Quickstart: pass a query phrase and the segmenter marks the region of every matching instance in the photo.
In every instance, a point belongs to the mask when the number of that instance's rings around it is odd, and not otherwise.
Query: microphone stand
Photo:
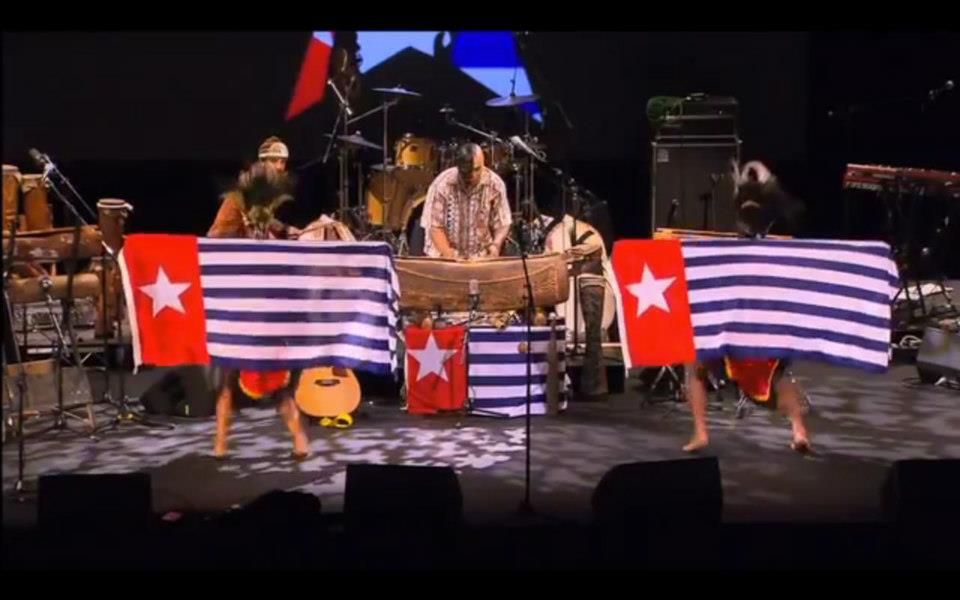
[[[467,404],[466,413],[470,415],[483,416],[498,418],[507,418],[506,416],[495,412],[475,408],[475,398],[472,393],[472,387],[470,379],[470,342],[472,325],[476,319],[479,310],[480,300],[479,286],[476,279],[469,280],[469,296],[470,304],[468,320],[465,327],[464,344],[464,356],[465,360],[467,392],[466,403]],[[459,421],[456,425],[457,429],[462,425]]]
[[[346,221],[350,203],[349,186],[349,177],[348,150],[345,143],[341,145],[338,161],[338,188],[339,204],[338,209],[339,219]],[[324,157],[323,162],[326,163],[331,149],[336,137],[336,133],[341,121],[343,122],[343,135],[348,136],[349,117],[353,114],[348,101],[341,93],[332,79],[328,79],[327,83],[333,90],[339,102],[339,109]]]
[[[531,516],[535,514],[530,497],[531,437],[531,409],[532,393],[531,389],[532,367],[532,325],[534,306],[533,289],[529,274],[527,262],[527,244],[521,231],[517,241],[520,251],[521,262],[523,269],[526,288],[526,304],[525,309],[526,331],[526,400],[525,423],[525,444],[526,448],[524,497],[518,508],[518,515],[523,516]]]
[[[6,376],[7,366],[10,362],[7,355],[8,345],[12,355],[10,358],[18,365],[16,378],[17,398],[17,424],[16,433],[18,440],[18,463],[17,478],[14,488],[18,501],[24,501],[24,476],[25,460],[23,427],[24,415],[24,398],[26,390],[26,373],[14,329],[13,309],[9,293],[9,282],[12,276],[12,267],[15,254],[17,223],[16,215],[20,213],[18,205],[14,217],[10,222],[10,239],[8,253],[3,265],[3,293],[5,320],[5,337],[9,334],[9,345],[5,339],[3,349],[3,362],[4,376]]]
[[[59,348],[57,353],[58,407],[58,417],[51,429],[62,429],[66,427],[65,422],[61,423],[63,416],[62,391],[62,366],[63,348],[65,341],[62,333],[65,329],[70,338],[70,348],[75,364],[79,370],[83,368],[77,347],[78,345],[72,319],[74,311],[74,280],[78,265],[80,240],[82,227],[87,224],[74,205],[67,198],[51,175],[55,175],[57,180],[79,199],[79,203],[92,213],[87,203],[52,161],[47,156],[31,152],[35,160],[44,167],[44,180],[48,182],[54,193],[74,216],[74,227],[70,255],[67,261],[67,287],[66,298],[61,300],[62,312],[61,324],[57,326]],[[97,429],[91,405],[88,404],[90,440],[97,441],[96,433]],[[52,304],[51,299],[45,287],[48,309]]]

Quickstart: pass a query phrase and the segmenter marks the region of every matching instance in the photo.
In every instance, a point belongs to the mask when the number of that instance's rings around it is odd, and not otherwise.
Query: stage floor
[[[404,414],[394,402],[365,402],[354,428],[344,430],[310,427],[312,458],[297,464],[287,458],[292,446],[280,417],[271,409],[245,409],[234,422],[229,461],[211,459],[214,419],[169,419],[175,430],[149,430],[128,424],[102,434],[98,442],[70,434],[49,434],[26,441],[26,479],[34,482],[38,474],[150,472],[153,476],[154,511],[219,511],[243,504],[272,489],[303,490],[319,495],[325,512],[339,512],[342,508],[346,464],[362,462],[454,466],[459,474],[468,522],[483,523],[511,516],[524,494],[524,419],[498,420],[480,417],[424,417]],[[960,393],[946,389],[908,384],[917,374],[912,366],[896,365],[885,375],[874,375],[802,362],[794,370],[812,400],[810,424],[815,455],[802,457],[789,450],[790,430],[786,420],[758,406],[743,419],[735,419],[732,398],[721,411],[710,411],[712,443],[707,453],[720,459],[724,490],[724,514],[726,522],[868,522],[880,519],[880,489],[892,461],[911,458],[960,458]],[[626,392],[599,403],[572,403],[565,414],[532,419],[532,500],[539,513],[577,521],[589,521],[591,493],[604,473],[619,463],[682,458],[691,423],[688,407],[670,402],[641,408],[635,382],[629,381]],[[35,501],[18,504],[11,501],[17,470],[17,445],[8,440],[3,449],[4,526],[35,522]],[[128,385],[134,394],[147,388],[164,373],[156,371],[139,374]],[[111,409],[100,404],[98,411],[107,420]]]

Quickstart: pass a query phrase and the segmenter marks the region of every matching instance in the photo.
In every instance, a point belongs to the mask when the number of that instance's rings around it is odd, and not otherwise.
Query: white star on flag
[[[427,343],[424,349],[409,349],[408,352],[416,359],[420,366],[417,381],[422,380],[428,373],[435,373],[443,380],[448,381],[444,366],[445,362],[452,356],[456,354],[456,349],[442,349],[438,347],[435,336],[432,334],[427,338]]]
[[[185,310],[181,302],[180,296],[191,286],[191,283],[172,283],[161,266],[158,271],[157,278],[153,284],[144,285],[139,287],[143,292],[152,299],[152,314],[155,318],[164,308],[168,307],[181,313],[185,314]]]
[[[643,273],[641,281],[627,286],[628,291],[637,298],[638,302],[637,313],[637,317],[641,316],[651,307],[657,307],[669,313],[670,309],[668,304],[664,295],[665,291],[674,283],[677,277],[668,277],[660,279],[655,278],[648,265],[644,265]]]

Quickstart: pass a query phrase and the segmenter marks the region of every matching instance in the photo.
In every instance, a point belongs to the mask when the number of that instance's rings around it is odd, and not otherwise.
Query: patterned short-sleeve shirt
[[[475,258],[487,255],[487,249],[493,242],[497,234],[510,226],[512,219],[505,184],[496,173],[485,167],[479,183],[471,189],[467,189],[460,180],[457,167],[446,169],[436,177],[428,190],[421,223],[426,233],[425,252],[427,256],[439,257],[440,253],[433,244],[430,234],[431,227],[443,228],[452,248],[460,258]]]

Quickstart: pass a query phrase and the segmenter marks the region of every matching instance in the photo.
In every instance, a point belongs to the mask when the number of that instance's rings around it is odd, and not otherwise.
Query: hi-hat
[[[495,108],[510,107],[515,107],[534,102],[538,100],[539,96],[535,94],[532,94],[523,96],[510,95],[510,96],[494,98],[486,102],[486,106]]]
[[[422,96],[422,94],[406,89],[400,86],[397,86],[392,88],[373,88],[372,91],[378,92],[383,94],[396,95],[418,97]]]

